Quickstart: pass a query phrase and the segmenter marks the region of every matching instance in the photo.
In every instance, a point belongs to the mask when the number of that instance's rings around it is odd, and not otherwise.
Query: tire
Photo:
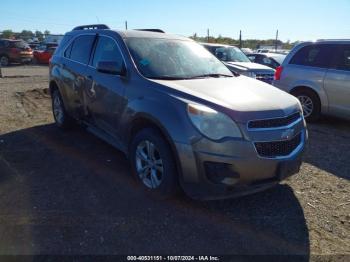
[[[309,122],[314,122],[318,120],[320,118],[321,114],[321,105],[319,97],[312,91],[308,89],[300,89],[292,93],[293,95],[298,98],[303,108],[305,120]]]
[[[179,192],[179,185],[177,171],[174,158],[168,142],[164,139],[162,135],[158,130],[151,128],[145,128],[135,135],[131,143],[129,153],[129,157],[133,173],[135,177],[147,190],[163,197],[170,197]],[[149,152],[153,150],[153,154]],[[141,172],[142,168],[145,172]]]
[[[64,129],[68,129],[72,127],[73,120],[67,113],[65,109],[62,97],[58,89],[54,89],[52,93],[52,110],[55,122],[56,125],[60,128]]]
[[[38,59],[34,57],[31,62],[34,66],[35,65],[39,64],[39,63]]]
[[[1,55],[0,58],[0,66],[1,66],[5,67],[10,65],[10,63],[9,58],[5,55]]]

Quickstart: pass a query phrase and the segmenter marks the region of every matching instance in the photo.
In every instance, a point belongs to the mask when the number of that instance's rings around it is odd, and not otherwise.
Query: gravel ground
[[[350,255],[350,122],[328,118],[309,126],[310,141],[300,173],[278,186],[268,191],[238,199],[206,202],[193,201],[184,196],[169,200],[158,199],[144,192],[130,175],[130,169],[124,156],[115,149],[79,128],[68,132],[61,131],[53,125],[48,92],[47,68],[27,66],[3,69],[4,78],[0,79],[0,254],[195,254],[303,254],[306,261],[314,255]]]

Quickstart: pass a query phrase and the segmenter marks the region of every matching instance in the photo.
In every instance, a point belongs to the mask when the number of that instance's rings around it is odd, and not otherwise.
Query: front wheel
[[[170,147],[158,130],[151,128],[146,128],[137,133],[131,144],[129,152],[129,158],[131,162],[132,171],[136,177],[142,184],[145,188],[152,192],[156,192],[162,196],[167,197],[174,195],[178,192],[178,180],[176,166]]]

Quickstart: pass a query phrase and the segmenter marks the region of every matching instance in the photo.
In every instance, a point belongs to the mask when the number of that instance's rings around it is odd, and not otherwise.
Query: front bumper
[[[262,191],[271,187],[277,184],[281,181],[299,172],[300,167],[302,162],[301,159],[307,137],[307,130],[300,128],[303,138],[301,143],[294,152],[286,157],[267,158],[263,158],[259,156],[253,143],[248,140],[228,140],[220,143],[214,142],[204,138],[190,145],[177,143],[176,145],[181,165],[182,181],[182,186],[187,195],[192,198],[205,200],[237,197]],[[213,174],[208,174],[208,163],[219,167],[218,175],[223,174],[219,179],[213,179]]]

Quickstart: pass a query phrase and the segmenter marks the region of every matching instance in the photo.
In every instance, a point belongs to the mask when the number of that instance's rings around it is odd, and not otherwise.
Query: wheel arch
[[[297,85],[290,90],[290,94],[292,94],[292,95],[296,92],[303,90],[307,90],[310,91],[315,94],[315,95],[318,99],[321,106],[321,113],[326,113],[328,110],[328,99],[326,94],[323,90],[319,90],[313,87],[314,86],[304,85]]]
[[[146,113],[138,113],[131,122],[128,129],[127,143],[128,153],[129,151],[132,140],[137,133],[143,129],[148,128],[153,128],[157,130],[162,136],[168,144],[170,148],[172,155],[173,156],[176,163],[176,171],[178,172],[180,181],[178,182],[181,182],[182,176],[182,171],[181,164],[176,148],[176,146],[170,134],[164,126],[156,119],[150,115]]]

